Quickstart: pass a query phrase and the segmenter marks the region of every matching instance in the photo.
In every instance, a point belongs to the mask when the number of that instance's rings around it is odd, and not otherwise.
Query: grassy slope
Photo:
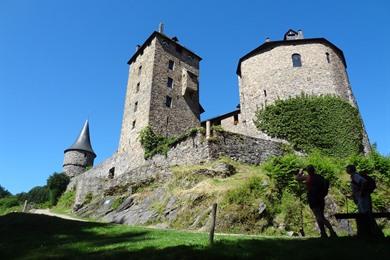
[[[91,222],[81,222],[61,219],[47,216],[18,213],[12,213],[0,217],[0,259],[32,259],[65,258],[79,259],[86,258],[100,259],[105,258],[160,259],[223,259],[251,258],[262,259],[329,259],[333,258],[352,259],[389,259],[390,255],[389,239],[377,241],[358,240],[353,238],[342,238],[334,240],[323,240],[315,238],[301,239],[297,238],[293,239],[276,237],[244,236],[217,236],[215,245],[211,247],[207,245],[207,233],[194,233],[169,230],[161,230]]]

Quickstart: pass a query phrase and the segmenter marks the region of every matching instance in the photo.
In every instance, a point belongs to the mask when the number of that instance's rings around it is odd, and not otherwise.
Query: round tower
[[[260,135],[253,122],[256,111],[274,102],[279,99],[286,99],[303,94],[310,95],[336,95],[350,102],[353,106],[357,107],[351,88],[346,69],[347,65],[343,52],[336,46],[324,38],[312,38],[304,39],[302,30],[296,31],[290,29],[284,36],[284,40],[273,41],[267,38],[264,43],[241,58],[237,68],[237,73],[239,81],[241,114],[242,122],[246,127],[249,135]],[[364,134],[364,147],[369,147],[367,136]]]
[[[89,167],[93,166],[94,159],[96,155],[93,150],[91,144],[89,130],[89,124],[87,119],[79,135],[74,144],[64,151],[64,158],[63,169],[64,173],[71,177],[77,176],[83,172]]]

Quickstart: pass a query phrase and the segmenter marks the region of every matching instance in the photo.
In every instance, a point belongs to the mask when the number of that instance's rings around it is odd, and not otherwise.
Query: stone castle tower
[[[79,135],[74,144],[64,151],[64,156],[63,169],[64,173],[70,177],[74,177],[84,172],[87,168],[93,166],[94,159],[96,155],[93,150],[91,145],[88,120],[87,119]]]
[[[143,158],[143,152],[137,139],[140,131],[148,125],[157,133],[164,136],[169,136],[182,134],[186,130],[200,125],[200,114],[204,111],[199,103],[199,87],[198,85],[200,57],[179,43],[176,37],[171,38],[164,34],[162,23],[159,30],[152,33],[142,46],[137,46],[136,52],[129,60],[129,74],[121,132],[118,153],[131,153],[131,158],[135,160]]]
[[[240,104],[237,110],[215,118],[211,119],[212,123],[221,125],[229,131],[240,133],[251,136],[263,138],[268,138],[265,134],[257,130],[253,121],[257,110],[271,104],[276,100],[297,96],[303,93],[309,95],[322,95],[327,94],[339,96],[357,107],[351,88],[346,69],[346,62],[343,51],[324,38],[311,38],[305,39],[301,30],[295,31],[290,29],[285,34],[283,40],[271,41],[268,37],[263,44],[241,57],[238,63],[237,72],[239,84]],[[363,144],[366,152],[370,150],[367,134],[364,129],[363,138]]]

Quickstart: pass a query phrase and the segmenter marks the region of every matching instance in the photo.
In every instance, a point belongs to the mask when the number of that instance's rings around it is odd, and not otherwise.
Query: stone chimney
[[[304,39],[303,31],[300,29],[299,28],[298,33],[297,39]]]
[[[164,25],[161,21],[158,28],[158,32],[162,34],[164,33]]]
[[[269,37],[268,36],[265,40],[265,42],[270,42],[271,41]]]

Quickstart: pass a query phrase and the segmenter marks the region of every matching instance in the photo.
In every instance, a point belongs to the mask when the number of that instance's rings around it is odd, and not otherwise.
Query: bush
[[[10,193],[10,192],[0,185],[0,199],[6,197],[13,195]]]
[[[49,177],[47,181],[47,186],[49,190],[49,194],[50,200],[52,206],[56,205],[57,202],[59,198],[66,189],[70,181],[69,177],[66,174],[62,173],[55,173]]]
[[[285,100],[279,100],[261,110],[257,111],[255,121],[256,126],[261,130],[273,137],[281,138],[289,141],[295,149],[309,153],[317,149],[325,155],[346,157],[352,155],[362,153],[363,149],[362,142],[363,133],[362,124],[357,109],[341,98],[333,96],[309,96],[303,95]]]
[[[58,202],[56,206],[57,209],[61,209],[66,210],[72,209],[73,205],[75,201],[75,192],[73,191],[69,191],[64,193],[63,193],[59,199]]]

